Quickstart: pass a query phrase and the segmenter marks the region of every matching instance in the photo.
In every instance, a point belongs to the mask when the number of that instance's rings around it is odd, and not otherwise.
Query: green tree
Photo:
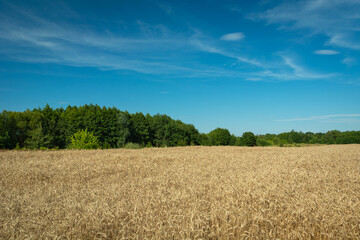
[[[0,115],[0,148],[3,149],[12,149],[16,147],[17,141],[16,136],[16,123],[14,118],[11,112],[5,111],[3,111]]]
[[[205,146],[210,146],[212,145],[211,138],[207,135],[209,134],[206,134],[202,133],[201,135],[200,133],[200,138],[199,142],[200,140],[200,145]]]
[[[62,108],[53,110],[48,104],[42,109],[38,111],[40,111],[42,115],[42,119],[41,124],[43,135],[43,147],[50,148],[56,148],[54,147],[64,148],[66,145],[65,132],[65,128],[64,123],[62,118],[61,120],[61,115],[64,111],[64,109]]]
[[[262,136],[263,137],[259,137],[259,135],[256,139],[256,145],[259,146],[271,146],[272,144],[270,140],[266,140],[266,138]]]
[[[156,114],[151,118],[150,123],[150,130],[153,137],[151,143],[152,141],[153,146],[159,147],[162,146],[167,146],[168,144],[168,135],[169,131],[168,127],[166,127],[172,120],[169,116],[165,115]]]
[[[232,146],[236,146],[237,137],[233,134],[231,134],[231,137],[229,145]]]
[[[129,120],[129,118],[127,114],[119,111],[116,114],[116,122],[115,120],[116,126],[116,136],[117,140],[116,145],[118,147],[123,147],[130,137]]]
[[[231,140],[231,135],[228,129],[218,128],[208,133],[209,138],[210,137],[212,144],[213,145],[229,145]]]
[[[251,132],[247,132],[243,133],[242,137],[243,145],[248,146],[255,146],[256,144],[256,139],[255,135]]]
[[[322,136],[322,139],[323,143],[328,144],[335,144],[339,135],[341,134],[341,132],[337,130],[331,130],[333,131],[328,131],[327,133]]]
[[[347,132],[343,132],[339,133],[336,139],[336,143],[339,144],[350,144],[355,143],[359,144],[360,142],[360,131],[345,131]]]
[[[28,148],[34,149],[38,149],[41,147],[45,147],[45,139],[42,125],[43,119],[43,115],[40,111],[36,110],[34,111],[30,111],[26,112],[28,121],[27,124],[27,137],[24,143],[24,146]]]
[[[153,116],[147,113],[145,117],[142,113],[130,114],[115,108],[102,107],[92,104],[82,106],[69,106],[65,109],[61,108],[54,109],[47,105],[43,108],[16,112],[4,111],[0,113],[0,148],[11,149],[16,147],[37,148],[45,147],[50,148],[64,148],[72,146],[71,139],[75,137],[75,133],[82,132],[82,129],[86,129],[98,140],[94,141],[103,148],[118,147],[123,147],[130,142],[151,146],[159,146],[210,145],[244,145],[248,146],[261,145],[283,145],[289,143],[308,143],[343,144],[360,143],[360,131],[354,131],[342,132],[335,130],[325,133],[299,132],[293,131],[276,134],[255,135],[249,132],[240,137],[233,136],[227,129],[218,128],[207,134],[200,134],[192,124],[186,124],[179,120],[175,120],[166,115],[157,114]]]
[[[148,120],[143,114],[144,113],[136,113],[132,115],[131,114],[130,122],[131,142],[138,143],[144,146],[148,141],[149,143],[150,133],[150,128]]]

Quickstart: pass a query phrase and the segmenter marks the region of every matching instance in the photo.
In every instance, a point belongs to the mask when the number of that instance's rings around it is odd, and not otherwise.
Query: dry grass
[[[131,239],[247,239],[360,239],[360,145],[348,145],[346,146],[323,146],[300,148],[191,147],[157,149],[76,151],[0,152],[0,239],[39,239],[43,238],[80,239],[98,238]]]

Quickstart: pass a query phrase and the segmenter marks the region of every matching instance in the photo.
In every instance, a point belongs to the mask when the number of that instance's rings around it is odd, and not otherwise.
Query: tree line
[[[335,130],[326,133],[298,132],[294,131],[277,134],[255,135],[251,132],[246,132],[240,137],[230,133],[228,129],[218,128],[208,133],[201,133],[191,124],[186,124],[179,120],[175,120],[168,116],[159,114],[154,115],[139,113],[131,113],[114,108],[102,107],[90,104],[78,107],[72,106],[54,109],[48,105],[42,108],[38,108],[21,112],[8,111],[4,110],[0,115],[0,149],[49,149],[82,148],[79,142],[91,141],[90,148],[119,148],[128,146],[153,147],[200,145],[210,146],[217,145],[248,146],[270,146],[277,145],[282,146],[292,144],[339,144],[360,143],[360,131],[352,131],[342,132]]]

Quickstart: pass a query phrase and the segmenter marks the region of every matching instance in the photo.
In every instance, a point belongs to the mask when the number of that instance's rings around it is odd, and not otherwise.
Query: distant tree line
[[[277,134],[279,135],[273,134],[258,135],[256,141],[257,145],[262,146],[280,145],[280,146],[288,144],[298,144],[302,143],[311,144],[345,144],[360,143],[360,131],[347,131],[343,132],[336,130],[329,131],[325,133],[319,133],[305,132],[307,133],[292,131],[288,132]]]
[[[23,148],[30,149],[98,148],[145,147],[153,147],[200,145],[211,146],[216,145],[247,146],[266,146],[296,144],[300,143],[313,144],[339,144],[360,143],[360,131],[354,131],[342,132],[335,130],[326,133],[298,132],[293,131],[279,134],[254,135],[250,132],[246,132],[240,137],[233,135],[226,129],[218,128],[206,134],[200,133],[192,124],[186,124],[179,120],[175,120],[166,115],[157,114],[152,116],[148,114],[138,113],[131,114],[126,111],[124,112],[116,108],[109,108],[91,104],[78,107],[74,106],[53,109],[48,105],[41,109],[39,108],[22,112],[4,111],[0,113],[0,149],[19,149]]]

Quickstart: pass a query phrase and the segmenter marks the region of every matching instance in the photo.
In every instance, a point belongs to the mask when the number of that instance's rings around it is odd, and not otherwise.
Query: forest
[[[343,144],[360,143],[360,131],[349,131],[343,132],[336,130],[329,131],[325,133],[299,132],[294,131],[275,134],[256,135],[251,132],[244,132],[241,137],[230,133],[227,129],[217,128],[208,133],[201,133],[191,124],[186,124],[179,120],[175,120],[166,115],[160,114],[153,115],[140,113],[130,113],[126,111],[121,111],[114,107],[102,107],[92,104],[81,106],[69,106],[65,108],[53,108],[48,105],[42,108],[38,108],[21,112],[3,110],[0,114],[0,149],[54,149],[77,148],[118,148],[163,147],[198,145],[213,146],[220,145],[243,146],[296,146],[300,144]]]

